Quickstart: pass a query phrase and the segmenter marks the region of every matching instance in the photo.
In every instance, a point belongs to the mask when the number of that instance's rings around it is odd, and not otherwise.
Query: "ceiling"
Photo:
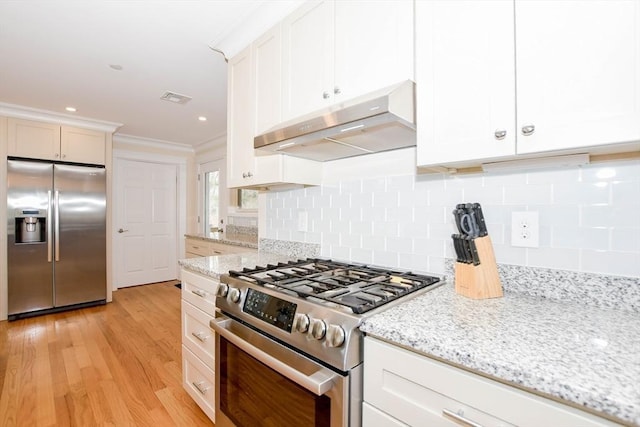
[[[292,2],[256,0],[176,0],[170,1],[148,0],[0,0],[0,103],[123,124],[115,134],[194,147],[226,135],[226,63],[223,55],[213,50],[209,46],[222,47],[220,41],[236,35],[239,28],[258,22],[266,28],[254,28],[254,32],[265,30],[290,10]],[[167,91],[193,98],[184,105],[159,99]],[[265,18],[264,8],[272,10],[272,22],[256,21],[256,16]],[[69,106],[77,108],[74,114],[64,110]],[[199,121],[200,116],[207,117],[206,121]]]

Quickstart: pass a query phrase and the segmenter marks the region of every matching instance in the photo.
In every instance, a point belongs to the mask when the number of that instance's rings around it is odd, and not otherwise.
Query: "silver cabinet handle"
[[[323,99],[329,99],[330,96],[328,92],[326,90],[322,95]]]
[[[122,228],[119,228],[118,231],[118,233],[122,233],[130,231]]]
[[[529,125],[524,125],[522,128],[522,134],[526,136],[528,136],[534,133],[535,129],[535,126],[531,124],[527,124]]]
[[[54,239],[55,249],[54,254],[55,261],[60,261],[60,249],[59,245],[60,235],[60,229],[59,206],[59,192],[57,189],[54,194],[54,204],[55,208],[54,215]]]
[[[494,134],[496,139],[499,140],[501,140],[505,138],[507,134],[507,131],[503,129],[497,129]]]
[[[191,291],[192,293],[200,297],[204,298],[208,295],[207,292],[197,289]]]
[[[200,341],[204,343],[209,337],[209,335],[205,335],[205,333],[201,332],[195,333],[197,332],[191,332],[192,336],[193,336]]]
[[[447,409],[443,409],[442,412],[443,416],[450,419],[454,422],[463,426],[472,427],[483,427],[482,425],[475,422],[466,418],[465,417]]]
[[[192,382],[192,385],[203,395],[205,395],[207,391],[208,391],[210,387],[206,385],[206,382],[204,381],[200,381],[202,382]]]
[[[52,249],[53,227],[51,222],[52,216],[52,193],[50,189],[47,193],[48,193],[48,199],[47,220],[46,218],[47,224],[46,223],[47,231],[47,261],[52,263]]]
[[[336,86],[335,88],[334,86],[334,94],[339,94],[341,93],[341,89],[340,88]]]

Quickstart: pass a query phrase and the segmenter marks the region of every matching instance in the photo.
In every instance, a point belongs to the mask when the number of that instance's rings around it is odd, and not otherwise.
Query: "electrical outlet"
[[[298,224],[297,231],[303,232],[307,232],[308,230],[308,215],[307,211],[301,210],[302,211],[298,211]]]
[[[512,212],[511,242],[512,246],[521,247],[528,247],[535,248],[539,247],[539,216],[537,211],[532,212]]]

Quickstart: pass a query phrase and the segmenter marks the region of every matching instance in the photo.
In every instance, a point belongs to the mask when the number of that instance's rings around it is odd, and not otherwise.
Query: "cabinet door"
[[[60,160],[60,126],[55,124],[10,118],[8,121],[8,155],[13,156],[38,159],[55,160]]]
[[[229,61],[228,70],[228,91],[227,124],[228,133],[227,148],[227,161],[228,177],[227,182],[229,187],[240,187],[248,184],[255,174],[254,165],[253,128],[253,111],[252,68],[251,47],[248,47]]]
[[[334,1],[310,1],[295,11],[284,20],[282,25],[283,45],[283,119],[286,120],[300,116],[328,105],[333,101],[333,95],[334,15]]]
[[[282,112],[282,47],[281,26],[277,25],[254,42],[252,46],[253,56],[253,63],[255,91],[255,135],[258,135],[281,122]]]
[[[65,126],[61,127],[61,153],[60,158],[64,161],[103,165],[105,164],[106,136],[104,132],[96,131]]]
[[[516,40],[518,115],[518,153],[530,153],[640,140],[640,1],[593,1],[583,2],[551,0],[547,1],[516,1]],[[525,125],[535,125],[535,131],[528,136],[520,136]]]
[[[414,77],[413,46],[414,48],[413,0],[367,0],[365,1],[336,1],[335,6],[335,79],[334,83],[335,101],[346,100],[371,92]]]
[[[416,2],[416,77],[417,99],[417,165],[423,166],[447,163],[461,163],[515,154],[515,89],[513,3],[502,1],[470,1],[445,0]]]

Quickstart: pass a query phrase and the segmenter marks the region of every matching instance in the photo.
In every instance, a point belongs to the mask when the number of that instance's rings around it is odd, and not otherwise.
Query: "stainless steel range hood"
[[[326,161],[407,147],[416,145],[415,120],[415,83],[409,80],[399,84],[344,102],[282,124],[254,138],[254,148],[319,161]]]

